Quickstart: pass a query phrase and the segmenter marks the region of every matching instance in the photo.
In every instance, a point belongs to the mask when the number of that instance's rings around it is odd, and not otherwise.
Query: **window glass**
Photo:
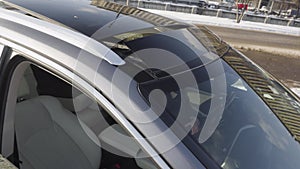
[[[143,168],[145,167],[156,168],[154,162],[146,155],[135,141],[105,110],[89,97],[61,78],[35,65],[28,64],[27,68],[24,66],[23,72],[15,72],[20,79],[16,81],[18,84],[17,95],[15,101],[15,114],[14,121],[15,131],[10,132],[14,134],[15,146],[13,152],[8,159],[21,169],[48,168],[96,169],[101,168]]]
[[[278,169],[285,168],[296,169],[300,164],[300,147],[298,142],[293,138],[285,127],[271,110],[262,100],[247,84],[244,80],[223,61],[221,61],[225,71],[215,71],[220,64],[213,63],[204,67],[199,67],[191,70],[195,76],[198,85],[192,86],[188,84],[178,86],[175,80],[186,78],[186,72],[167,77],[146,82],[139,85],[141,93],[149,103],[154,100],[162,100],[156,97],[150,92],[159,90],[165,93],[166,99],[166,107],[164,111],[160,116],[170,127],[176,122],[180,124],[188,133],[183,142],[196,154],[204,149],[219,166],[226,169],[239,169],[237,168],[250,169],[254,168],[261,169]],[[151,103],[152,106],[163,106],[161,101],[154,104]],[[176,130],[173,128],[175,134],[180,135],[181,130]],[[219,92],[213,92],[213,89]],[[190,112],[196,112],[195,114]]]

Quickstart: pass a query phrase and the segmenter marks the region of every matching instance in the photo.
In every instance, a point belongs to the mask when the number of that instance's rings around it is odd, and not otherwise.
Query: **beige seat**
[[[33,78],[36,83],[34,84],[36,88],[37,93],[41,95],[49,95],[54,96],[59,99],[60,103],[67,109],[72,112],[75,112],[78,118],[84,123],[93,131],[96,136],[104,129],[108,127],[105,122],[105,120],[102,115],[100,110],[99,110],[98,106],[95,102],[80,91],[73,87],[69,84],[56,77],[49,73],[35,66],[31,66]],[[53,88],[49,88],[49,84],[51,84]]]
[[[19,157],[22,162],[19,166],[23,169],[97,169],[100,167],[101,155],[101,150],[99,141],[96,137],[85,124],[79,122],[76,116],[64,108],[56,98],[49,96],[38,96],[38,97],[20,102],[16,107],[15,126]]]
[[[95,134],[95,135],[99,135],[102,131],[108,127],[109,127],[109,125],[104,116],[108,114],[103,110],[103,109],[98,106],[98,104],[85,95],[83,94],[82,94],[73,99],[73,101],[74,105],[76,114],[78,118],[86,124]]]
[[[101,112],[105,110],[102,110],[98,105],[98,104],[84,94],[80,92],[74,94],[73,98],[58,98],[59,100],[65,108],[73,112],[75,112],[77,117],[84,123],[93,131],[95,135],[99,135],[105,128],[109,127],[108,123],[106,121],[104,116],[108,114],[104,113]]]

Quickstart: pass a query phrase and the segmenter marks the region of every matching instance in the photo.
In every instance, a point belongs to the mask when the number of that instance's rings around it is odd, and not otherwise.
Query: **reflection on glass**
[[[164,113],[161,117],[167,124],[172,125],[177,117],[180,106],[177,106],[180,102],[184,104],[186,116],[192,111],[196,109],[198,111],[197,118],[192,121],[184,120],[180,121],[182,128],[189,126],[189,133],[187,137],[192,138],[196,144],[185,144],[193,151],[199,151],[202,147],[220,167],[227,169],[280,169],[285,168],[294,169],[298,169],[300,165],[300,147],[298,142],[294,140],[284,126],[266,104],[262,100],[244,81],[244,80],[225,63],[223,62],[225,72],[219,72],[209,76],[206,72],[212,71],[215,66],[214,63],[208,66],[191,70],[197,79],[198,86],[179,86],[173,85],[175,78],[179,79],[185,77],[184,73],[160,80],[156,80],[141,84],[139,87],[142,95],[147,99],[152,90],[157,89],[164,91],[168,99],[166,108]],[[221,119],[216,125],[217,127],[207,139],[203,140],[200,135],[204,132],[204,126],[209,114],[219,110],[217,107],[211,107],[212,100],[218,100],[220,108],[225,98],[226,99]],[[223,84],[215,84],[214,80],[221,76],[225,76],[226,93],[211,93],[211,85],[220,86]],[[164,116],[172,117],[173,121],[168,118]]]

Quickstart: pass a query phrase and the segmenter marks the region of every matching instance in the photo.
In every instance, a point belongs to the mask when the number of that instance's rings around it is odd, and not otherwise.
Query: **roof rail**
[[[38,31],[51,36],[68,43],[96,56],[104,60],[113,65],[121,65],[125,64],[125,61],[107,47],[99,42],[85,35],[75,31],[73,31],[64,27],[60,26],[50,23],[31,17],[18,13],[4,9],[0,9],[0,19],[7,20]],[[0,0],[0,3],[4,1]]]
[[[74,30],[72,31],[76,31],[76,30],[63,24],[52,19],[40,14],[25,8],[15,4],[7,1],[5,0],[0,0],[0,2],[1,2],[8,6],[9,7],[11,7],[11,9],[15,9],[30,15],[31,16],[32,16],[45,21],[48,22],[68,28]]]

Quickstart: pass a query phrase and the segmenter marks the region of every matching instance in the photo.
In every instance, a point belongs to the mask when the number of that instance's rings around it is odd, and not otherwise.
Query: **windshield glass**
[[[181,137],[183,131],[178,128],[184,129],[189,134],[182,140],[190,150],[201,159],[201,154],[197,153],[204,150],[221,167],[227,169],[280,169],[285,168],[294,169],[298,169],[300,165],[300,148],[299,144],[291,135],[286,128],[266,104],[230,66],[221,59],[208,65],[196,68],[188,72],[181,73],[167,77],[139,84],[139,89],[146,101],[157,107],[156,110],[161,110],[161,106],[166,108],[160,113],[160,117],[170,127],[177,123],[179,127],[172,128],[173,132]],[[178,81],[186,81],[187,73],[192,73],[195,78],[196,84],[186,83],[178,84]],[[159,94],[154,95],[159,91],[165,95],[164,99]]]
[[[156,144],[163,151],[167,151],[181,141],[187,146],[204,165],[208,166],[210,162],[204,163],[209,159],[222,168],[231,169],[267,169],[298,168],[300,164],[300,147],[294,136],[299,133],[300,123],[294,109],[300,110],[298,104],[286,93],[285,89],[280,88],[273,83],[269,83],[270,79],[265,73],[255,69],[249,70],[241,60],[242,56],[204,27],[175,26],[159,26],[110,35],[105,36],[100,34],[97,39],[109,47],[125,61],[124,65],[118,66],[117,70],[113,75],[114,84],[118,85],[118,92],[114,99],[118,100],[118,106],[141,130],[150,142],[160,141],[160,135],[156,137],[156,131],[149,131],[147,127],[161,120],[169,127],[164,134],[171,130],[178,138],[175,142],[172,138],[172,145]],[[129,96],[130,103],[123,99],[122,95]],[[284,112],[284,116],[278,119],[280,112]],[[291,123],[288,130],[286,126],[287,122]],[[159,134],[164,129],[160,125]],[[124,78],[125,73],[129,78]],[[294,108],[289,105],[294,103]],[[117,77],[123,77],[119,81]],[[208,153],[209,157],[204,159]],[[285,123],[281,122],[286,119]]]
[[[138,72],[150,68],[158,67],[160,70],[173,71],[174,74],[188,68],[182,68],[182,65],[186,65],[191,68],[207,64],[217,59],[230,49],[228,45],[204,27],[196,28],[198,27],[188,27],[184,25],[175,25],[175,26],[143,28],[143,29],[117,34],[116,35],[98,34],[94,38],[100,41],[121,57],[127,63],[123,66],[120,66],[121,69],[133,76],[135,76],[128,72]],[[167,63],[163,60],[169,61]]]

